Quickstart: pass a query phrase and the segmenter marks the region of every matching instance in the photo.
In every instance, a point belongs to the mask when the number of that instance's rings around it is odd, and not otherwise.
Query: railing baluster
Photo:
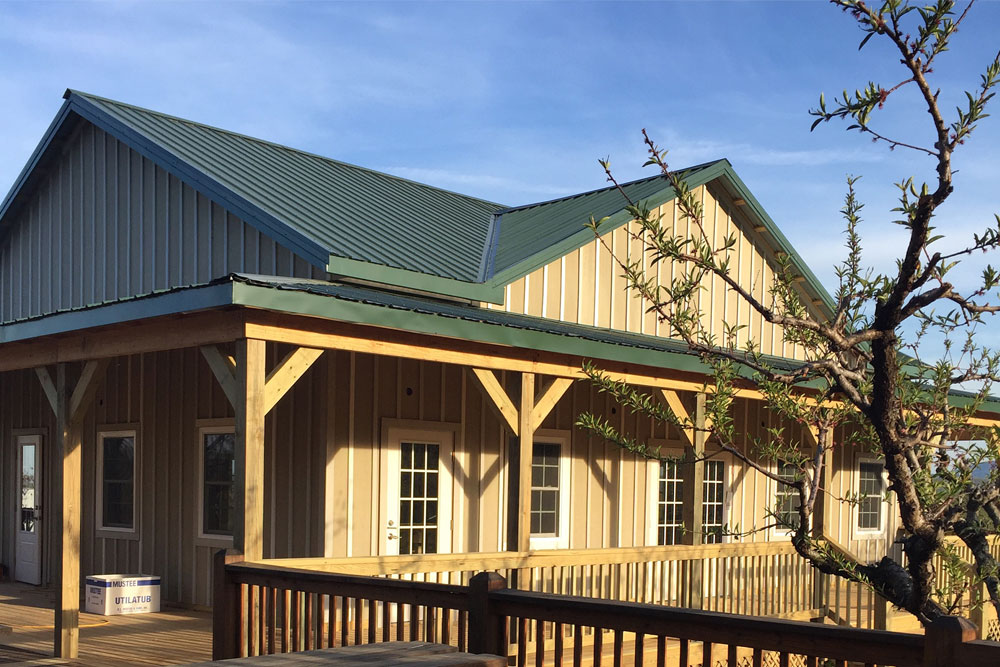
[[[464,652],[468,650],[468,631],[467,626],[468,612],[462,611],[458,611],[457,614],[458,619],[457,638],[457,644],[459,651]]]
[[[563,663],[564,637],[565,629],[563,623],[557,622],[553,624],[554,644],[554,663],[557,667],[561,667]]]
[[[368,620],[369,627],[368,630],[368,643],[375,643],[377,639],[378,611],[378,601],[373,599],[368,602],[369,607]]]
[[[752,667],[763,667],[762,663],[763,653],[761,649],[756,648],[753,650],[752,663]]]
[[[579,624],[574,625],[573,636],[573,667],[581,667],[583,655],[583,626]]]
[[[686,638],[679,638],[679,649],[678,653],[679,657],[679,667],[688,667],[690,662],[689,651],[689,640]]]
[[[447,645],[451,645],[451,634],[450,630],[451,622],[450,608],[441,608],[441,643]]]
[[[536,618],[535,625],[535,667],[543,667],[544,663],[545,645],[545,622]]]
[[[641,633],[636,633],[635,638],[634,663],[635,667],[642,667],[644,663],[644,635]]]
[[[667,637],[663,635],[659,635],[656,640],[657,654],[657,667],[666,667],[666,659]]]
[[[304,642],[305,650],[311,650],[314,648],[312,632],[314,618],[313,613],[314,613],[313,606],[315,595],[307,592],[304,595],[305,616],[304,629]]]
[[[527,656],[527,634],[528,624],[527,619],[520,616],[517,620],[517,653],[518,657],[517,664],[522,667],[526,666]]]
[[[727,657],[728,667],[738,667],[738,645],[734,644],[730,644],[728,647],[728,653]]]
[[[387,600],[382,602],[382,642],[390,642],[391,610],[392,603]]]
[[[603,653],[602,648],[603,632],[603,628],[594,626],[593,660],[594,667],[599,667],[602,663]]]
[[[363,643],[363,613],[364,599],[358,596],[354,601],[354,644],[359,645]]]
[[[340,608],[340,646],[347,646],[349,642],[350,609],[349,600],[345,595],[340,598],[341,603]]]
[[[614,667],[622,667],[623,651],[623,632],[620,630],[614,630],[614,648],[613,663]]]
[[[788,653],[782,650],[779,655],[779,667],[790,667],[790,657]]]
[[[327,638],[327,647],[334,647],[336,638],[336,618],[337,612],[336,597],[332,595],[328,595],[326,600],[327,604],[327,626],[326,630]]]
[[[713,647],[712,642],[708,641],[702,641],[702,653],[703,657],[702,662],[703,665],[713,665],[712,659]]]

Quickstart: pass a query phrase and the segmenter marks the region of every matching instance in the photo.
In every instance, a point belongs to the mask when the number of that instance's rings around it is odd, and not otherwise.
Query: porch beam
[[[206,312],[156,318],[135,323],[124,323],[56,336],[46,336],[31,340],[0,343],[0,372],[41,367],[59,363],[78,362],[228,342],[245,336],[243,313],[230,311]]]
[[[531,412],[531,425],[532,431],[536,431],[555,406],[574,382],[573,378],[561,378],[557,377],[550,381],[542,391],[534,405]]]
[[[492,410],[496,413],[502,422],[508,426],[515,437],[520,434],[522,421],[519,410],[501,385],[495,373],[491,370],[473,367],[471,371],[473,376],[477,381]]]
[[[290,352],[266,377],[264,391],[264,412],[268,414],[280,400],[295,384],[302,376],[322,355],[324,350],[320,349],[300,347]]]
[[[517,546],[519,552],[527,552],[530,548],[531,477],[533,456],[534,430],[532,423],[535,395],[535,377],[533,373],[522,373],[521,378],[519,421],[519,456],[517,522]]]
[[[235,446],[235,493],[233,534],[234,548],[242,552],[246,560],[255,561],[263,558],[264,471],[264,446],[266,341],[253,339],[244,339],[236,342],[236,365],[237,401],[234,406],[236,439]]]

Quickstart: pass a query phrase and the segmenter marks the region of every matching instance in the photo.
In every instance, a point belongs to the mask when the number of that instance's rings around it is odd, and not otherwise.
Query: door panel
[[[42,528],[41,505],[42,491],[41,487],[42,473],[40,452],[41,448],[41,439],[39,435],[17,436],[18,465],[17,470],[17,480],[18,496],[16,526],[15,580],[37,585],[41,583],[41,542]]]
[[[447,553],[451,552],[451,464],[453,435],[449,432],[418,431],[392,430],[387,446],[387,474],[384,478],[383,497],[385,501],[383,552],[388,555]]]

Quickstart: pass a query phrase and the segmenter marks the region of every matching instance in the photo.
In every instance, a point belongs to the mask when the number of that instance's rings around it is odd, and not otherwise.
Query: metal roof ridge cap
[[[492,276],[497,248],[499,243],[500,229],[503,215],[501,211],[492,215],[484,249],[480,265],[479,276],[479,280],[484,283],[488,281]]]

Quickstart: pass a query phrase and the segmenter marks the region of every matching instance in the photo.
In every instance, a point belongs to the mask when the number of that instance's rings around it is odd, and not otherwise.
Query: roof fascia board
[[[593,232],[581,225],[581,229],[565,239],[552,245],[493,276],[490,280],[490,285],[505,286],[559,258],[584,246],[595,239]],[[720,160],[697,172],[696,176],[686,180],[691,188],[702,186],[725,173],[726,169],[731,169],[727,160]],[[624,204],[622,210],[606,218],[600,227],[602,235],[611,232],[628,223],[632,217],[625,211]],[[675,194],[673,187],[668,186],[647,197],[643,201],[663,203],[674,198]]]
[[[749,189],[732,168],[728,167],[722,175],[746,202],[748,207],[765,228],[768,234],[774,238],[776,242],[776,249],[787,253],[796,269],[800,272],[812,289],[823,301],[828,311],[826,315],[831,317],[836,308],[832,297],[809,267],[765,210]]]
[[[35,169],[68,117],[71,109],[71,103],[67,100],[63,104],[48,128],[0,206],[0,221],[2,221],[15,200],[27,183]]]
[[[279,219],[264,211],[212,177],[172,153],[141,132],[110,115],[79,94],[70,92],[68,102],[71,110],[133,148],[159,166],[238,216],[252,226],[288,248],[318,268],[324,268],[329,254],[329,249],[291,228]]]
[[[39,337],[169,315],[233,305],[233,282],[224,282],[217,284],[185,288],[82,309],[57,313],[34,319],[0,326],[0,344],[29,340]]]
[[[325,269],[334,277],[346,277],[389,286],[401,287],[433,295],[445,296],[497,304],[502,304],[504,299],[504,287],[480,283],[474,283],[422,273],[414,271],[331,255]]]
[[[249,307],[402,330],[514,347],[661,367],[676,370],[703,373],[707,367],[694,355],[664,351],[663,352],[571,337],[554,333],[535,331],[426,313],[374,304],[346,300],[328,296],[236,282],[234,286],[233,298],[234,304]],[[331,308],[331,300],[335,300],[336,306]]]

